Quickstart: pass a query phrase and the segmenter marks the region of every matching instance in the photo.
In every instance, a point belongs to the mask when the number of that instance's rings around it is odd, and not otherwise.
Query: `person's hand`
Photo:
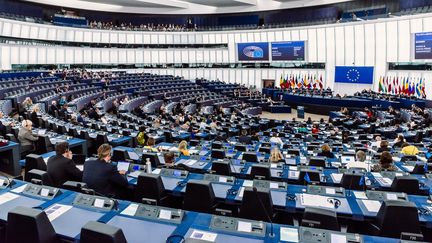
[[[126,174],[126,171],[125,170],[121,170],[120,169],[119,174],[124,175]]]

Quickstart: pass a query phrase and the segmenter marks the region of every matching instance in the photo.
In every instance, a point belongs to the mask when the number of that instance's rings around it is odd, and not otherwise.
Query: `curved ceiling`
[[[352,1],[354,0],[22,0],[24,1],[57,6],[68,8],[91,10],[110,12],[146,14],[208,14],[236,13],[262,11],[276,10],[293,8],[314,6],[331,4]]]

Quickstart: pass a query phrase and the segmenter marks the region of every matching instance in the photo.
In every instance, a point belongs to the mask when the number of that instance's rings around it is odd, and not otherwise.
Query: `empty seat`
[[[211,163],[213,164],[212,165],[211,170],[215,173],[219,175],[223,175],[230,176],[232,172],[231,169],[231,165],[229,161],[215,161]]]
[[[26,161],[24,171],[25,175],[24,176],[25,181],[31,181],[27,179],[26,176],[29,171],[33,169],[37,169],[45,171],[47,170],[47,167],[45,162],[42,157],[42,156],[34,154],[29,154],[28,156],[27,154],[25,161]]]
[[[193,180],[189,180],[186,186],[186,189],[184,197],[183,205],[183,209],[193,211],[208,213],[213,213],[216,206],[215,196],[211,182],[205,181]]]
[[[252,178],[269,180],[271,177],[270,167],[268,165],[264,164],[253,164],[251,168],[251,172],[250,174]]]
[[[240,207],[239,216],[240,217],[253,220],[257,220],[269,222],[267,214],[273,219],[274,217],[273,208],[273,204],[270,191],[267,189],[262,188],[256,189],[249,187],[245,187],[241,205]]]
[[[36,169],[33,169],[26,173],[26,180],[30,182],[35,182],[35,180],[41,184],[44,185],[52,186],[53,184],[51,178],[47,172],[45,171],[40,170]]]
[[[54,229],[45,212],[40,210],[18,206],[9,211],[7,218],[6,243],[30,242],[45,243],[54,243],[59,242]]]
[[[127,242],[123,233],[121,229],[113,226],[98,222],[94,221],[90,221],[82,227],[80,235],[80,243],[92,243],[96,242],[107,243],[125,243]]]
[[[224,159],[225,157],[225,151],[221,149],[212,149],[211,153],[211,157],[217,159]]]
[[[306,207],[303,216],[301,225],[307,227],[318,228],[327,230],[340,231],[340,227],[337,218],[336,211],[331,209],[318,208],[312,207]]]
[[[258,160],[257,156],[255,152],[244,152],[242,156],[242,160],[246,161],[247,162],[258,162]]]
[[[364,175],[365,174],[354,171],[350,171],[352,172],[344,172],[340,183],[343,188],[351,190],[365,190],[366,188],[366,184],[364,176]]]
[[[410,175],[405,175],[407,176],[396,176],[393,181],[391,186],[391,190],[395,192],[404,192],[408,194],[419,194],[420,192],[419,187],[419,183],[418,179]]]
[[[157,205],[162,205],[167,198],[167,193],[166,193],[164,185],[160,175],[154,174],[150,174],[142,173],[138,176],[137,185],[135,191],[135,202],[149,202],[145,200],[151,199],[149,200],[154,200]]]

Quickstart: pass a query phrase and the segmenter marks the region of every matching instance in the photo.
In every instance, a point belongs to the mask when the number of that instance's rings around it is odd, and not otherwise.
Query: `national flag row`
[[[425,83],[425,79],[419,77],[415,78],[411,77],[392,77],[384,76],[386,77],[381,76],[379,79],[378,92],[382,93],[398,95],[398,94],[402,94],[424,98],[426,97]]]
[[[323,79],[322,74],[318,76],[317,74],[285,74],[281,74],[280,81],[280,87],[283,89],[293,88],[318,89],[323,89],[324,87]]]

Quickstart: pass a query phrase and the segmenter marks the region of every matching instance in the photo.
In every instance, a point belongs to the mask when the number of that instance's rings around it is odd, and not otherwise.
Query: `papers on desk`
[[[190,159],[185,160],[187,159],[182,159],[178,161],[178,163],[183,164],[189,166],[193,166],[197,161],[198,160]]]
[[[330,243],[346,243],[347,241],[347,239],[346,235],[337,234],[331,233],[331,236]]]
[[[392,157],[394,162],[400,162],[401,160],[401,158],[399,157]]]
[[[192,234],[191,234],[190,238],[195,239],[211,242],[215,242],[217,235],[216,233],[207,232],[205,231],[193,230]]]
[[[408,172],[412,172],[414,170],[414,166],[405,165],[401,166]]]
[[[152,174],[160,174],[161,170],[160,168],[154,170],[153,169]]]
[[[7,192],[1,195],[0,196],[0,205],[12,200],[13,200],[19,197],[20,196],[9,192]]]
[[[237,230],[241,232],[245,232],[250,233],[252,230],[252,223],[248,222],[240,221],[240,220],[238,221]]]
[[[135,152],[127,151],[127,152],[129,159],[137,161],[138,159],[139,161],[139,155]]]
[[[125,209],[121,212],[121,214],[130,216],[134,216],[138,208],[138,204],[133,203],[131,204]]]
[[[366,193],[363,191],[353,191],[354,195],[357,199],[367,199]]]
[[[84,167],[84,165],[76,165],[77,168],[81,171],[83,171]]]
[[[340,173],[332,173],[330,176],[334,183],[340,183],[343,176],[343,175],[342,173],[338,174]]]
[[[280,230],[280,239],[281,241],[294,242],[298,242],[299,240],[298,231],[299,230],[295,228],[291,228],[281,227]]]
[[[18,193],[22,193],[26,187],[28,185],[23,185],[21,186],[16,188],[12,190],[11,191],[11,192]]]
[[[55,204],[54,205],[46,209],[45,211],[48,217],[48,218],[51,222],[69,210],[74,206],[69,205]]]
[[[239,198],[242,198],[244,194],[245,187],[241,187],[239,190],[238,195]]]
[[[243,185],[243,187],[253,187],[253,181],[251,180],[244,180]]]
[[[142,173],[145,171],[136,170],[138,171],[134,171],[128,174],[129,177],[136,178]]]
[[[301,194],[300,197],[300,203],[302,206],[321,207],[325,208],[334,209],[334,204],[330,203],[327,199],[329,198],[324,196],[319,195],[303,194]]]
[[[361,200],[361,201],[366,208],[369,212],[378,212],[381,206],[381,202],[373,200]]]
[[[169,210],[161,209],[159,213],[159,217],[160,219],[171,220],[172,212]]]

